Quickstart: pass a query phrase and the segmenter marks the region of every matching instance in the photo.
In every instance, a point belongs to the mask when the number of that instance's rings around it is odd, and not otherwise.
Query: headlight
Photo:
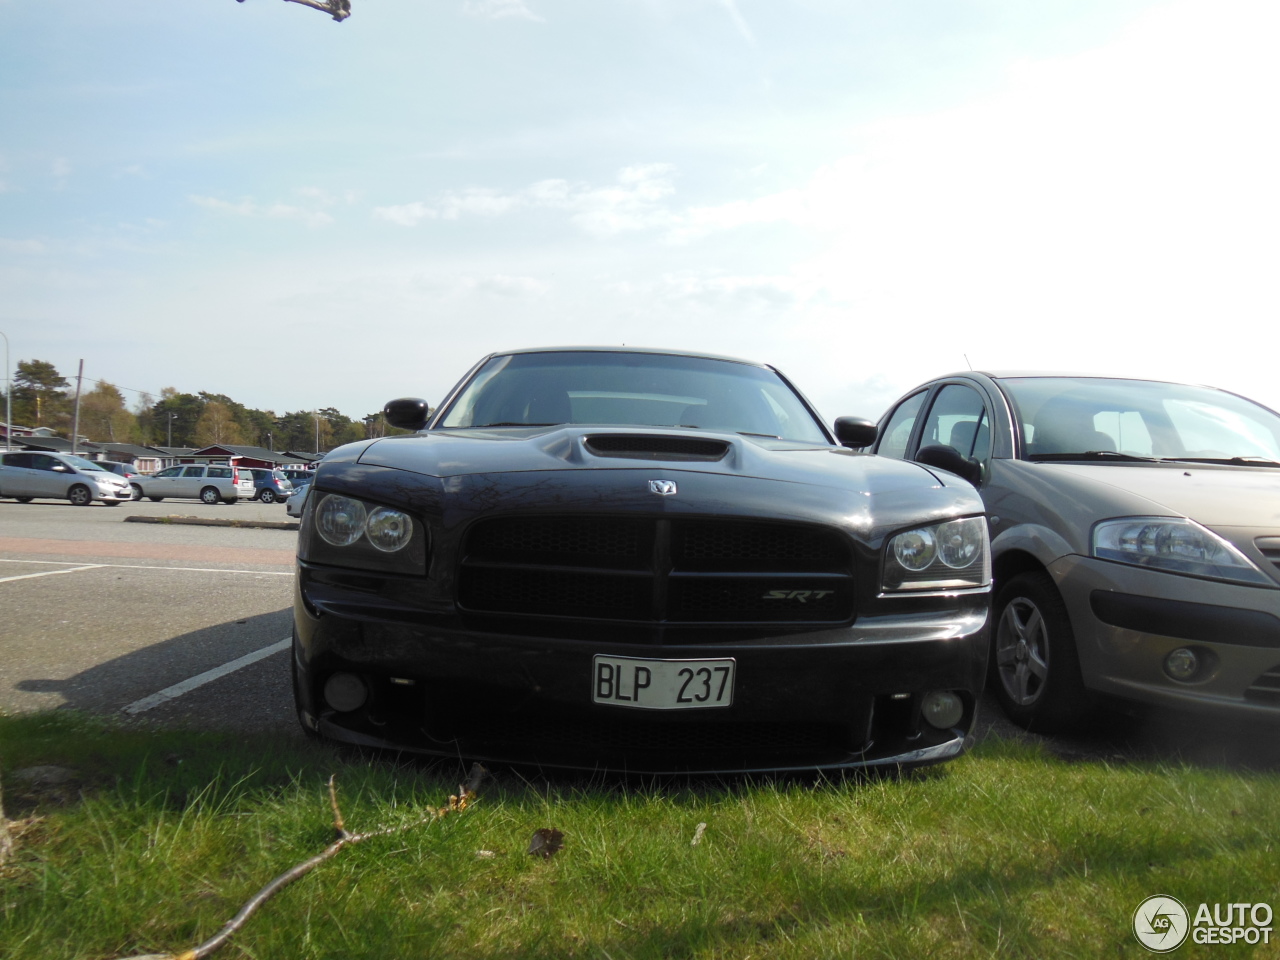
[[[1263,573],[1233,545],[1208,529],[1189,519],[1162,517],[1130,517],[1097,523],[1093,530],[1092,551],[1093,557],[1180,574],[1259,585],[1274,585],[1273,581]]]
[[[954,589],[989,586],[990,582],[989,544],[985,518],[971,517],[912,529],[897,534],[890,539],[886,547],[881,590],[888,592]]]
[[[305,520],[298,547],[301,559],[331,565],[405,573],[425,573],[427,536],[422,524],[402,510],[337,494],[317,494],[319,500]]]

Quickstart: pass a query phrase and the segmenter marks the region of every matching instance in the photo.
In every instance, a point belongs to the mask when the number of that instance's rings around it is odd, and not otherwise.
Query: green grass
[[[699,958],[1147,956],[1130,933],[1131,912],[1148,895],[1168,893],[1188,904],[1266,900],[1280,910],[1275,878],[1280,819],[1280,776],[1271,773],[1151,763],[1065,762],[1025,744],[992,740],[957,761],[915,776],[820,782],[687,782],[643,785],[567,780],[533,783],[499,774],[472,810],[345,850],[272,900],[218,956],[265,958]],[[343,756],[325,747],[284,748],[271,739],[111,726],[72,714],[0,719],[0,752],[9,817],[23,821],[17,855],[0,873],[0,958],[102,958],[189,948],[215,932],[261,885],[334,839],[325,780],[335,772],[348,830],[408,823],[458,790],[455,770]],[[36,764],[57,764],[78,771],[78,787],[63,797],[35,794],[12,774]],[[563,830],[566,846],[548,861],[526,855],[531,834],[543,826]],[[1250,955],[1250,946],[1196,946],[1189,942],[1176,955]],[[707,824],[701,843],[690,845],[699,822]],[[1274,944],[1251,955],[1278,955]]]

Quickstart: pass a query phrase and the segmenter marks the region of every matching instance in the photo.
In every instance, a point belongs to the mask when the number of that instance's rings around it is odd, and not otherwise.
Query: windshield
[[[770,369],[732,361],[657,354],[568,351],[508,355],[493,358],[473,377],[436,426],[447,428],[571,424],[629,425],[695,428],[829,444],[820,425],[788,384]]]
[[[86,471],[108,472],[93,462],[84,458],[73,455],[66,455],[64,458],[65,462],[73,466],[79,470]]]
[[[1094,454],[1140,458],[1202,460],[1216,462],[1280,461],[1280,417],[1260,405],[1225,392],[1204,387],[1149,381],[1091,378],[1008,378],[998,381],[1012,402],[1021,430],[1024,456],[1030,459],[1069,459],[1071,455]]]

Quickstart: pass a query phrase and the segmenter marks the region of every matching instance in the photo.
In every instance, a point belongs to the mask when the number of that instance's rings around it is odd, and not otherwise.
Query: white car
[[[75,455],[24,451],[6,453],[0,456],[0,497],[10,497],[24,503],[36,498],[65,499],[78,506],[86,506],[96,500],[112,506],[133,498],[129,481],[84,458]]]
[[[189,464],[167,468],[150,477],[139,478],[143,496],[158,502],[167,498],[198,499],[206,504],[235,503],[239,498],[252,499],[256,490],[252,474],[246,469],[239,469],[226,465]]]
[[[310,484],[297,489],[286,501],[286,511],[287,515],[297,518],[301,517],[310,488]]]

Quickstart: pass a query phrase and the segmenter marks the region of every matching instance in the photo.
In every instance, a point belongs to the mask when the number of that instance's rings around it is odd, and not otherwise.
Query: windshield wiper
[[[521,422],[506,421],[502,422],[496,422],[478,425],[474,425],[469,429],[479,429],[499,427],[540,427],[560,425],[559,423],[535,423]]]
[[[1127,462],[1161,462],[1158,458],[1121,453],[1114,451],[1097,450],[1092,451],[1065,453],[1052,453],[1032,454],[1027,458],[1032,461],[1071,461],[1094,460],[1107,460]]]
[[[777,435],[768,434],[743,431],[737,431],[738,435],[752,437],[782,440],[781,436]]]
[[[1232,457],[1172,457],[1162,458],[1163,461],[1214,464],[1224,464],[1254,466],[1280,467],[1280,462],[1268,458],[1247,456],[1234,456]]]

